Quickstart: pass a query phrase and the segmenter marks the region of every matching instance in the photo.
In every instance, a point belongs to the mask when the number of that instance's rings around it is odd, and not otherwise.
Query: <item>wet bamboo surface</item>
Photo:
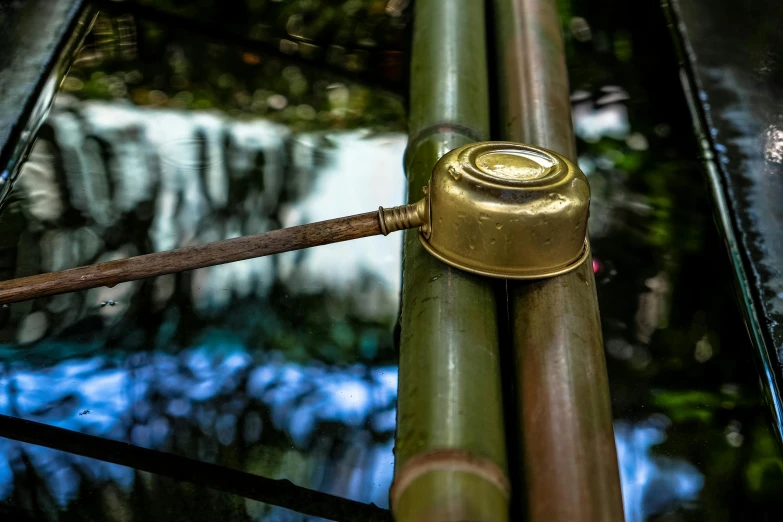
[[[568,274],[537,282],[508,282],[514,350],[519,427],[517,431],[521,447],[519,468],[526,490],[525,518],[532,522],[595,522],[620,521],[624,519],[601,329],[592,264],[589,259],[580,268]],[[502,138],[542,146],[576,160],[563,41],[555,0],[493,0],[497,42],[499,78],[499,110]]]
[[[398,422],[395,449],[395,480],[389,497],[396,521],[444,521],[448,520],[499,521],[508,520],[508,496],[499,359],[497,308],[491,281],[448,267],[427,253],[420,244],[415,231],[407,231],[404,246],[402,310],[401,317]],[[488,137],[489,117],[483,2],[472,0],[418,0],[415,7],[411,79],[410,138],[405,162],[409,184],[409,202],[418,200],[437,160],[448,150]]]

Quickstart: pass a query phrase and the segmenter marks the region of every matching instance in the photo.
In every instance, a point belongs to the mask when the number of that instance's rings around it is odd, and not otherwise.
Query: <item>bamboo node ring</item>
[[[445,471],[467,473],[475,475],[494,485],[504,496],[508,497],[510,493],[510,485],[505,471],[494,461],[462,449],[437,449],[418,454],[407,460],[400,470],[396,472],[390,491],[390,508],[395,512],[399,501],[410,485],[418,478],[428,473],[439,471]]]

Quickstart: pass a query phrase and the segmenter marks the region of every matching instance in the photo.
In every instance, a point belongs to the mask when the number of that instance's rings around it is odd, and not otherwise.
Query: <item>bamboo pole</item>
[[[595,522],[620,521],[624,519],[601,329],[592,264],[589,259],[579,269],[565,275],[532,283],[509,282],[509,288],[517,384],[516,389],[519,410],[520,471],[527,488],[526,516],[530,522]],[[545,147],[576,160],[563,43],[555,0],[493,0],[498,53],[500,119],[503,138]]]
[[[395,454],[395,478],[390,495],[391,509],[397,521],[503,521],[508,519],[508,489],[501,395],[496,301],[490,281],[447,266],[425,252],[414,231],[405,233],[404,249],[398,409]],[[411,203],[419,198],[437,160],[448,150],[486,138],[489,125],[483,1],[470,0],[417,0],[415,5],[409,127],[410,139],[405,159]]]

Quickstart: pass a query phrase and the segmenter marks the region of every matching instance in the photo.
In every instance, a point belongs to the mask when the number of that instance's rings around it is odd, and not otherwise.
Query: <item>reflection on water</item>
[[[692,465],[681,459],[653,455],[651,449],[666,440],[666,430],[670,423],[666,417],[659,414],[635,425],[625,421],[616,422],[614,426],[623,495],[623,500],[626,522],[645,522],[651,514],[663,513],[687,504],[696,499],[703,486],[704,476]]]
[[[278,470],[264,469],[265,473],[356,500],[385,505],[393,471],[391,450],[397,388],[396,366],[369,367],[359,364],[341,368],[327,365],[303,365],[286,361],[280,353],[249,354],[243,345],[218,345],[187,349],[175,355],[161,352],[140,352],[124,358],[93,357],[68,359],[42,370],[19,362],[0,366],[0,413],[42,421],[59,427],[133,443],[138,446],[194,456],[205,462],[220,462],[225,447],[240,446],[246,448],[268,444],[276,432],[289,434],[292,445],[285,455],[293,461]],[[13,492],[15,472],[29,465],[45,482],[49,494],[62,509],[78,497],[82,480],[90,482],[92,487],[112,482],[129,495],[136,479],[133,469],[2,439],[0,465],[0,501],[6,500]],[[276,458],[262,450],[258,456],[262,460]]]
[[[281,210],[282,225],[288,227],[335,217],[370,211],[382,201],[402,201],[405,193],[405,180],[401,167],[406,138],[398,133],[374,137],[368,129],[351,132],[324,136],[315,134],[299,136],[293,144],[293,154],[308,157],[335,149],[340,151],[328,165],[323,165],[307,194],[299,200]],[[281,254],[281,275],[290,287],[311,292],[325,287],[355,300],[357,313],[385,316],[396,313],[398,304],[397,290],[401,287],[401,236],[393,235],[389,237],[377,236],[300,251]],[[369,298],[360,281],[369,277],[377,280],[377,298]],[[383,303],[383,310],[373,310],[375,303]]]
[[[329,423],[338,425],[344,439],[354,443],[351,449],[335,459],[322,454],[312,462],[283,469],[279,477],[303,480],[305,484],[356,500],[385,505],[393,471],[392,440],[397,392],[397,370],[396,366],[369,368],[360,364],[345,368],[302,365],[285,361],[280,353],[263,354],[258,364],[241,345],[193,348],[174,355],[159,352],[134,354],[127,358],[112,360],[98,356],[87,359],[69,359],[44,370],[13,363],[0,368],[0,413],[30,418],[63,428],[130,442],[139,446],[183,454],[197,454],[199,459],[215,463],[222,448],[236,443],[248,447],[264,439],[266,429],[288,433],[297,451],[312,451],[325,442],[318,434],[318,428]],[[627,521],[645,521],[649,515],[694,499],[703,485],[703,476],[691,465],[681,460],[652,455],[651,448],[665,440],[670,421],[660,414],[635,425],[621,420],[615,426]],[[45,482],[47,491],[62,509],[78,496],[82,479],[99,486],[112,482],[125,493],[131,493],[136,477],[130,468],[0,439],[0,502],[13,493],[14,471],[28,463]],[[355,469],[342,485],[332,479],[319,484],[308,483],[308,476],[328,476],[347,463]]]
[[[376,237],[278,256],[246,261],[12,305],[1,310],[0,411],[9,414],[240,469],[385,507],[392,475],[397,373],[390,335],[399,304],[401,237]],[[13,277],[227,238],[399,204],[405,196],[401,161],[406,138],[400,133],[363,130],[298,132],[264,119],[238,120],[219,112],[186,112],[165,108],[138,108],[122,102],[81,101],[65,94],[59,96],[0,220],[4,238],[2,271]],[[144,476],[130,469],[30,445],[4,441],[0,467],[0,495],[20,507],[31,476],[40,478],[35,494],[62,509],[83,509],[91,491],[113,488],[127,510],[144,509],[135,499]],[[245,514],[252,518],[274,518],[276,511],[260,511],[251,502]]]
[[[631,174],[623,156],[646,151],[648,147],[647,139],[633,128],[626,105],[629,95],[617,86],[603,87],[593,94],[580,90],[572,95],[574,127],[580,146],[579,165],[590,179],[593,195],[591,201],[590,235],[594,244],[593,262],[601,300],[602,321],[614,326],[618,318],[605,310],[606,291],[619,281],[629,282],[638,278],[643,269],[627,271],[620,265],[625,259],[606,254],[602,248],[603,240],[617,241],[622,237],[623,227],[643,226],[652,212],[655,203],[647,194],[630,188],[627,179]],[[703,488],[705,476],[685,459],[655,455],[654,448],[665,442],[672,422],[660,412],[641,420],[626,417],[615,408],[615,436],[621,479],[625,517],[628,522],[645,522],[652,516],[691,506]],[[606,338],[606,356],[630,363],[632,369],[643,369],[653,364],[653,356],[647,347],[658,329],[665,328],[670,306],[672,290],[667,270],[663,270],[645,280],[640,288],[636,282],[635,295],[625,297],[630,301],[623,306],[635,309],[632,323],[619,326],[623,332],[632,332],[633,343],[611,335]],[[643,252],[645,241],[626,242],[624,246],[633,246]],[[610,384],[619,377],[610,371]],[[631,222],[620,216],[633,216]]]
[[[590,179],[592,192],[590,228],[607,361],[626,516],[628,521],[665,520],[770,520],[778,517],[778,493],[783,483],[783,460],[772,430],[752,362],[753,353],[733,295],[727,257],[711,219],[711,204],[703,179],[693,135],[662,13],[654,3],[643,8],[605,0],[567,1],[571,21],[566,35],[579,163]]]

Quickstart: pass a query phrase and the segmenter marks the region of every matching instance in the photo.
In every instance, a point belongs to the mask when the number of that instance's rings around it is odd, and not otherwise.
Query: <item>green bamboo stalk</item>
[[[526,516],[530,522],[593,522],[620,521],[624,519],[606,368],[592,263],[589,258],[579,269],[562,276],[532,283],[509,282],[519,420],[518,433],[521,449],[520,475],[527,486]],[[493,0],[497,40],[500,96],[499,101],[502,138],[542,146],[576,159],[563,43],[555,0]]]
[[[423,249],[414,230],[405,234],[404,249],[397,437],[395,448],[395,479],[391,494],[391,508],[397,521],[447,520],[502,521],[508,520],[508,492],[500,375],[496,301],[490,281],[446,266]],[[472,0],[416,0],[411,80],[410,137],[405,164],[409,182],[409,202],[418,200],[437,160],[448,150],[488,137],[489,119],[483,2]]]

